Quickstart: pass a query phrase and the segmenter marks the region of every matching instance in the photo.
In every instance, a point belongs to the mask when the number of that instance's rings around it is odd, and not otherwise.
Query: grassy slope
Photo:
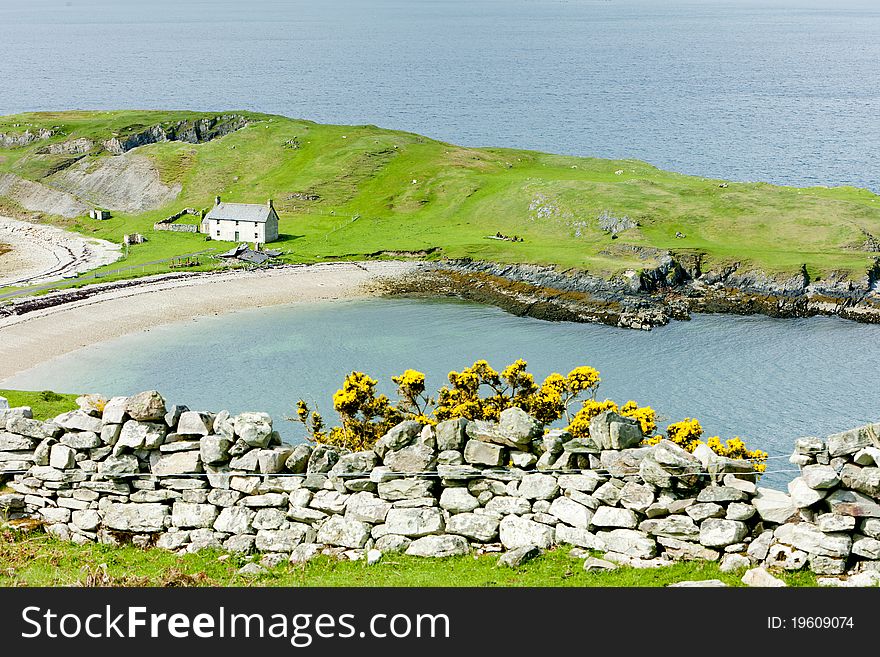
[[[30,391],[8,390],[0,390],[0,396],[5,397],[8,401],[11,407],[29,406],[32,410],[34,418],[42,420],[53,418],[60,414],[77,408],[75,401],[78,396],[77,394],[60,394],[49,391],[34,392]]]
[[[208,208],[218,192],[229,201],[262,202],[271,196],[282,218],[280,248],[287,250],[291,261],[311,261],[342,257],[360,257],[383,250],[416,251],[439,246],[446,257],[469,256],[503,262],[530,262],[586,269],[605,274],[652,264],[637,258],[626,248],[631,245],[703,253],[710,265],[739,261],[773,272],[794,272],[804,263],[815,277],[837,270],[862,274],[874,255],[860,250],[864,230],[880,236],[880,196],[854,188],[789,188],[760,183],[732,183],[722,189],[717,181],[663,171],[642,162],[569,157],[508,149],[459,147],[411,134],[366,126],[330,126],[276,116],[249,114],[255,122],[241,131],[206,144],[162,143],[138,149],[155,161],[165,182],[182,182],[182,195],[165,208],[136,215],[119,214],[100,224],[85,218],[60,222],[89,235],[119,241],[124,233],[138,231],[148,235],[149,243],[133,247],[125,266],[226,245],[206,243],[203,236],[152,232],[152,223],[186,206]],[[189,112],[76,112],[0,117],[0,132],[21,132],[26,126],[62,129],[53,142],[84,136],[98,140],[163,121],[198,116]],[[44,141],[29,147],[0,152],[0,173],[8,171],[39,181],[61,157],[35,154]],[[641,225],[613,241],[597,227],[597,216],[605,210],[637,219]],[[485,239],[498,231],[526,239],[516,243]],[[320,200],[303,200],[302,195],[318,195]],[[286,145],[295,138],[300,148]]]
[[[436,560],[387,554],[378,565],[368,566],[363,562],[339,561],[322,557],[304,566],[281,565],[258,577],[237,575],[237,570],[244,563],[242,557],[233,555],[218,561],[218,553],[208,551],[181,556],[159,549],[142,550],[129,546],[119,548],[93,544],[82,546],[58,541],[44,534],[19,535],[9,531],[0,535],[0,585],[56,586],[89,583],[90,575],[104,585],[131,586],[219,585],[296,586],[595,586],[662,586],[679,581],[698,579],[719,579],[733,586],[741,586],[741,573],[721,573],[714,563],[680,563],[666,568],[643,570],[624,568],[608,573],[585,573],[580,560],[568,556],[568,549],[559,548],[515,570],[495,566],[497,556],[459,557]],[[807,572],[780,575],[792,586],[815,586],[815,577]],[[106,579],[103,574],[102,564],[106,564]]]

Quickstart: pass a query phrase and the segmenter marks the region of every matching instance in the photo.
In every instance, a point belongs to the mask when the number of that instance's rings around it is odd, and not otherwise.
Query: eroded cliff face
[[[880,260],[876,261],[860,278],[839,274],[820,280],[811,280],[805,268],[794,275],[775,277],[761,271],[745,269],[736,263],[720,270],[703,271],[699,257],[665,254],[655,266],[637,272],[630,270],[609,279],[583,272],[565,271],[534,265],[507,265],[466,259],[442,261],[424,272],[421,277],[413,277],[398,284],[396,291],[405,294],[445,294],[499,306],[515,314],[551,320],[593,322],[645,330],[668,323],[672,319],[688,319],[692,312],[705,313],[762,314],[775,317],[805,317],[819,315],[832,315],[867,323],[880,323]]]
[[[245,117],[238,115],[224,115],[215,117],[196,120],[179,121],[172,124],[159,124],[132,131],[128,134],[113,137],[103,142],[103,147],[110,153],[114,155],[121,155],[135,148],[154,143],[173,141],[179,141],[196,144],[204,143],[229,134],[246,126],[248,122]]]

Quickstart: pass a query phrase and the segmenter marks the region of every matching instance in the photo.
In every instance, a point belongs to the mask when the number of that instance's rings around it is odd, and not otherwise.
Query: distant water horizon
[[[798,185],[853,185],[880,191],[880,170],[873,159],[880,148],[880,88],[876,78],[880,55],[880,4],[871,0],[665,0],[423,0],[234,1],[5,0],[0,9],[0,114],[69,109],[142,109],[255,110],[328,123],[381,125],[464,145],[522,148],[572,155],[641,159],[662,168],[707,177]]]

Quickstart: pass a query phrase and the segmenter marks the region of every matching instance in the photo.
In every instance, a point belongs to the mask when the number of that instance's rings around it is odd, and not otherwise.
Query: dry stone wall
[[[150,391],[126,398],[81,397],[80,408],[44,423],[33,419],[28,408],[0,410],[0,472],[13,492],[0,495],[0,510],[10,522],[39,520],[50,534],[77,542],[130,543],[186,552],[215,548],[236,552],[264,552],[299,563],[323,552],[359,558],[371,550],[436,557],[505,550],[508,564],[556,545],[575,546],[590,568],[613,563],[649,567],[686,559],[720,561],[728,571],[758,565],[789,570],[808,568],[823,576],[880,578],[880,423],[826,437],[799,439],[792,459],[802,470],[786,492],[759,487],[750,463],[720,457],[705,449],[691,454],[667,440],[645,447],[639,423],[609,411],[593,419],[588,439],[575,439],[560,429],[546,429],[517,407],[503,412],[498,423],[454,419],[430,427],[406,420],[384,435],[371,451],[354,452],[313,444],[284,445],[267,413],[206,413],[168,405],[158,392]],[[592,558],[591,551],[604,552],[604,560]]]

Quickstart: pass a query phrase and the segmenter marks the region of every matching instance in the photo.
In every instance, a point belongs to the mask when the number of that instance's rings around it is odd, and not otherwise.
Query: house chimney
[[[267,206],[269,209],[273,209],[273,203],[272,199],[268,199],[267,202]]]
[[[219,205],[221,202],[221,198],[218,194],[215,198],[215,205]]]

